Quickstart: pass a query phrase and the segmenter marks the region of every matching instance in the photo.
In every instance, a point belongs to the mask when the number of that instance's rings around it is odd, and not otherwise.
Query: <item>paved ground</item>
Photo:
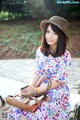
[[[19,88],[20,88],[25,85],[26,82],[26,84],[30,83],[31,78],[32,74],[32,72],[34,65],[34,59],[22,59],[18,60],[18,59],[16,60],[0,60],[0,94],[5,97],[8,93],[8,95],[12,94],[11,95],[13,94],[14,96],[14,91],[16,94],[16,91],[19,92]],[[71,107],[71,111],[73,111],[73,108],[74,110],[76,104],[78,105],[79,102],[80,104],[79,100],[80,102],[80,95],[74,94],[72,93],[78,93],[78,91],[80,88],[80,59],[75,59],[77,58],[73,59],[72,58],[73,65],[72,69],[70,71],[69,80],[68,78],[69,82],[69,86],[71,89],[70,101]],[[1,120],[3,120],[3,119],[1,119],[2,117],[2,112],[0,112],[0,119]],[[21,81],[21,83],[19,82],[17,81]],[[5,120],[6,120],[5,117],[4,119]],[[76,100],[75,98],[76,96]],[[4,82],[5,81],[7,82]]]
[[[3,78],[1,77],[9,78],[14,80],[21,81],[28,84],[30,82],[32,74],[32,72],[34,65],[34,59],[19,59],[15,60],[0,60],[0,77]],[[72,58],[73,66],[70,72],[69,79],[69,85],[71,89],[72,92],[77,92],[80,88],[80,59],[78,58],[74,58],[73,60]],[[1,78],[0,81],[2,80]]]

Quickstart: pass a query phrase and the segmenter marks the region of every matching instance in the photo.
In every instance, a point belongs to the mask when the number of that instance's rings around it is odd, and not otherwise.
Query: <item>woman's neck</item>
[[[56,51],[56,45],[54,46],[50,46],[50,52],[53,53]]]

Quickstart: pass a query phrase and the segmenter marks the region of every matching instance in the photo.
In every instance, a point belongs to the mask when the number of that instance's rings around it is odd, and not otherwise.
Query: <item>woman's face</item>
[[[51,25],[49,25],[46,32],[45,36],[47,44],[49,44],[51,46],[56,46],[57,44],[58,38],[58,34],[53,31],[51,27]]]

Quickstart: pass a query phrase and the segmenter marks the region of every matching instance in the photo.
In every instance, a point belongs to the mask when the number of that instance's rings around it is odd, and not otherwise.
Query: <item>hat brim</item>
[[[5,102],[5,105],[4,106],[0,106],[0,111],[2,111],[7,110],[10,106],[10,105],[6,103],[6,98],[4,97],[2,97]]]
[[[56,26],[62,31],[64,31],[63,32],[66,36],[67,40],[69,40],[69,37],[67,33],[65,33],[67,32],[62,30],[62,29],[59,25],[54,22],[52,22],[48,20],[44,20],[42,21],[41,21],[40,25],[41,31],[44,31],[46,25],[48,24],[52,24]]]

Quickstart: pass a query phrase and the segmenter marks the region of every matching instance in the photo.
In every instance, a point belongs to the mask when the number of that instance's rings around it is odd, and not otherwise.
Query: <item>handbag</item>
[[[47,96],[47,92],[49,90],[51,86],[51,84],[52,84],[50,80],[48,82],[48,86],[46,92],[46,93],[42,94],[44,93],[40,94],[37,95],[32,97],[33,96],[29,97],[31,96],[22,96],[18,95],[14,96],[10,96],[10,95],[6,97],[6,102],[10,105],[18,108],[24,110],[28,112],[35,112],[41,105],[43,101],[44,101],[48,102],[50,99],[51,98]],[[36,86],[36,87],[41,85],[41,84],[45,79],[45,77],[44,76],[40,77],[40,78]]]

